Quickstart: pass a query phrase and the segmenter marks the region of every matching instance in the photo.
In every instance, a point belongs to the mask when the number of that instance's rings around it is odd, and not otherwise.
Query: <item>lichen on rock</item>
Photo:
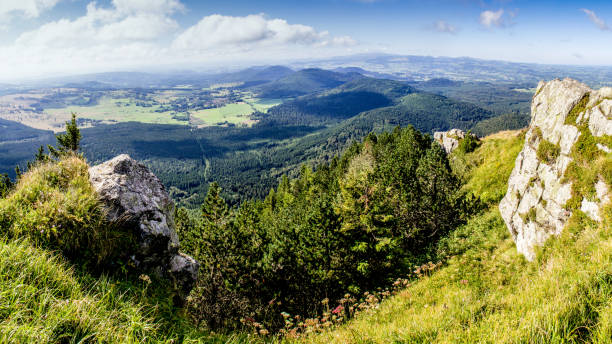
[[[609,159],[607,147],[603,144],[612,133],[612,121],[610,117],[612,110],[611,89],[605,88],[595,92],[582,83],[569,79],[540,82],[533,100],[531,109],[532,115],[530,126],[526,134],[524,147],[517,158],[515,166],[508,183],[508,191],[499,206],[500,212],[516,243],[518,251],[524,254],[529,261],[535,259],[534,248],[544,243],[550,236],[560,234],[573,211],[582,211],[594,220],[599,221],[599,210],[602,204],[609,201],[609,188],[602,179],[596,165],[596,159]],[[593,192],[584,192],[586,188]],[[532,183],[536,179],[540,183]]]

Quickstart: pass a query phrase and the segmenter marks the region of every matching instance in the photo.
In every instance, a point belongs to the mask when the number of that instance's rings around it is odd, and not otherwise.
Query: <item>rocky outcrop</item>
[[[516,243],[517,250],[525,255],[528,260],[534,260],[534,247],[541,245],[551,236],[560,234],[573,211],[580,210],[596,221],[600,220],[599,210],[602,204],[609,201],[609,186],[602,180],[597,180],[594,186],[597,192],[593,195],[584,198],[573,191],[573,181],[568,176],[568,169],[581,150],[575,147],[580,140],[592,135],[593,140],[580,145],[591,144],[605,154],[611,148],[600,142],[593,143],[599,139],[612,134],[612,88],[604,88],[595,92],[585,85],[573,80],[566,79],[539,83],[531,108],[531,122],[525,137],[524,147],[517,157],[515,166],[510,177],[507,193],[499,205],[500,212]],[[578,196],[582,199],[579,209],[569,201]]]
[[[132,159],[127,155],[119,155],[113,159],[89,168],[90,180],[105,206],[108,220],[122,228],[135,234],[138,240],[135,251],[129,253],[137,267],[146,273],[154,273],[160,276],[170,278],[174,283],[181,297],[185,298],[193,286],[197,278],[198,268],[198,263],[192,258],[179,252],[179,241],[176,231],[173,217],[174,211],[174,204],[159,179],[142,164]]]
[[[441,132],[434,132],[434,139],[442,145],[442,146],[448,155],[457,148],[458,148],[460,141],[465,138],[468,134],[460,129],[450,129],[452,130]],[[472,133],[468,135],[473,135]]]

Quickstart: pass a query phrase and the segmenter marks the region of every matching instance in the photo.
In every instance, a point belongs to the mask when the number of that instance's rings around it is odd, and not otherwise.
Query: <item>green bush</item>
[[[457,149],[458,150],[464,154],[473,152],[480,144],[480,140],[474,135],[469,131],[468,131],[463,139],[460,140]]]

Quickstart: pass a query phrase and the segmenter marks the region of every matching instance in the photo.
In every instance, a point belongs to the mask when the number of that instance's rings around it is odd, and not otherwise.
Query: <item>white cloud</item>
[[[500,28],[505,26],[505,21],[503,17],[504,11],[503,9],[498,9],[500,10],[494,12],[489,10],[483,11],[480,15],[480,24],[488,28],[496,27],[500,27]]]
[[[185,9],[178,0],[113,0],[110,6],[100,6],[94,2],[88,3],[85,15],[72,19],[62,19],[48,22],[33,30],[21,33],[12,44],[0,46],[0,59],[3,63],[0,73],[0,79],[11,80],[37,76],[101,72],[106,71],[144,69],[163,65],[172,68],[186,68],[206,65],[250,62],[255,63],[281,62],[287,59],[314,56],[323,57],[354,52],[352,47],[357,44],[350,36],[335,36],[306,25],[289,23],[282,19],[270,19],[261,14],[238,17],[215,15],[205,17],[193,26],[182,31],[172,15]]]
[[[173,43],[173,49],[194,49],[199,50],[215,48],[227,48],[238,47],[247,50],[263,46],[291,44],[310,45],[351,45],[355,43],[350,37],[331,37],[327,31],[320,32],[309,26],[298,24],[290,24],[282,19],[268,19],[262,14],[239,17],[225,16],[216,14],[202,18],[196,25],[189,28],[176,38]]]
[[[597,15],[594,11],[586,9],[581,9],[589,18],[590,21],[597,26],[600,30],[605,31],[609,31],[610,29],[604,20],[597,16]]]
[[[445,21],[441,20],[439,20],[433,24],[433,29],[438,32],[445,33],[456,33],[458,29],[454,26]]]
[[[0,0],[0,20],[6,20],[14,15],[18,15],[30,18],[37,18],[42,12],[55,6],[60,0]]]
[[[126,13],[130,14],[135,13],[143,13],[170,14],[178,11],[182,11],[185,9],[179,0],[113,0],[112,2],[115,8],[121,13]]]
[[[147,11],[128,14],[117,8],[98,8],[95,3],[90,3],[87,7],[87,14],[74,20],[63,19],[45,24],[35,30],[23,33],[16,40],[16,45],[35,47],[62,47],[89,48],[97,44],[109,42],[120,44],[125,41],[144,40],[154,40],[165,34],[172,32],[178,28],[178,24],[162,12],[158,13]]]

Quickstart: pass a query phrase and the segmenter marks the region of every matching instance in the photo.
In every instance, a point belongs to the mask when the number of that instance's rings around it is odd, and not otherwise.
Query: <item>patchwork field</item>
[[[203,89],[184,89],[180,88],[147,90],[138,89],[122,90],[85,90],[74,88],[56,88],[25,92],[0,97],[0,118],[15,121],[37,129],[59,131],[63,130],[65,121],[69,120],[72,112],[76,113],[81,121],[79,125],[83,127],[90,127],[102,123],[108,124],[124,122],[138,122],[148,124],[166,124],[204,126],[227,125],[251,125],[256,122],[250,118],[254,112],[266,112],[272,107],[282,103],[281,99],[265,99],[255,98],[251,92],[228,88],[228,85],[218,85],[218,87]]]

